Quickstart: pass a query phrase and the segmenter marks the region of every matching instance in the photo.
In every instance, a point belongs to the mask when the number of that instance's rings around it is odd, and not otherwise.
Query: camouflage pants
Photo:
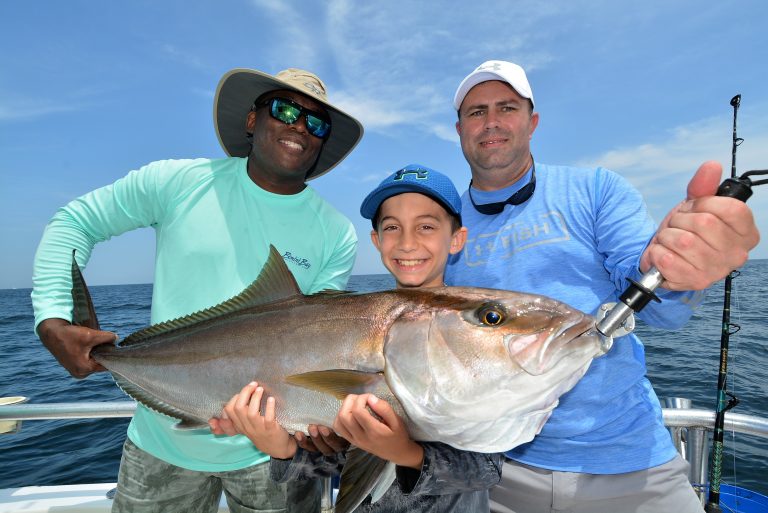
[[[184,469],[156,458],[135,446],[130,440],[126,440],[123,449],[116,494],[111,513],[213,513],[218,511],[222,490],[231,513],[317,513],[320,508],[320,481],[295,481],[279,484],[269,478],[269,464],[262,464],[235,471],[219,472],[201,472]]]

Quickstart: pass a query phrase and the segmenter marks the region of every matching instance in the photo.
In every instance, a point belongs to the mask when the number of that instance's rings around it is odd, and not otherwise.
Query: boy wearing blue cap
[[[333,427],[335,432],[357,448],[395,464],[395,481],[376,502],[366,498],[355,512],[481,512],[490,510],[488,489],[501,479],[502,454],[485,454],[462,451],[438,442],[417,442],[411,439],[402,420],[387,403],[370,394],[346,396]],[[461,222],[461,199],[450,179],[438,172],[420,165],[408,165],[389,176],[365,198],[361,207],[361,215],[372,221],[371,239],[381,254],[382,262],[395,278],[398,288],[443,286],[443,274],[449,255],[462,251],[467,233]],[[236,431],[249,437],[258,449],[272,456],[271,471],[273,479],[282,482],[294,479],[323,476],[340,471],[346,461],[344,453],[320,455],[306,450],[275,421],[274,398],[264,398],[265,408],[263,417],[259,412],[264,390],[252,382],[224,408]]]
[[[361,207],[361,215],[372,221],[371,240],[380,253],[383,264],[395,277],[398,288],[443,286],[443,276],[448,257],[461,251],[466,241],[467,231],[461,224],[461,199],[451,181],[441,173],[418,165],[409,165],[391,175],[366,197]]]

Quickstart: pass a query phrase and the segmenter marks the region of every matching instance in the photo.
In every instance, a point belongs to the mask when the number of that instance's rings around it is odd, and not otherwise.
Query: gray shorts
[[[659,513],[667,512],[682,513],[703,513],[703,506],[687,479],[688,463],[679,456],[669,462],[647,470],[615,475],[600,475],[553,471],[532,467],[507,460],[503,466],[502,480],[498,485],[490,489],[491,511],[495,513]]]
[[[112,509],[113,513],[212,513],[217,512],[222,490],[231,513],[267,512],[272,513],[317,513],[320,509],[320,499],[321,483],[315,479],[279,484],[269,478],[269,464],[261,464],[234,471],[220,472],[201,472],[184,469],[161,460],[140,449],[127,438],[124,445],[118,479],[117,490]]]

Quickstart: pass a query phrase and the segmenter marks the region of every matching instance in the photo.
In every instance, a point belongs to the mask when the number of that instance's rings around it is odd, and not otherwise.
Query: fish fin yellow
[[[323,392],[342,400],[349,394],[360,394],[374,391],[385,379],[381,372],[368,372],[346,369],[330,369],[332,370],[313,371],[300,374],[290,375],[284,378],[284,382],[308,389]]]
[[[283,258],[274,246],[270,245],[269,256],[256,280],[238,295],[215,306],[175,319],[156,324],[132,334],[121,342],[123,346],[139,343],[153,337],[201,322],[217,318],[222,315],[302,295],[295,279],[288,268]]]
[[[372,495],[372,499],[377,500],[391,485],[395,477],[394,470],[396,466],[392,463],[362,450],[352,445],[346,453],[346,460],[340,478],[340,485],[335,507],[335,513],[348,513],[354,511],[365,499],[368,495]]]
[[[73,303],[72,324],[97,330],[101,329],[95,311],[88,288],[75,257],[75,250],[72,250],[72,257],[71,271],[72,279],[72,287],[71,292]]]

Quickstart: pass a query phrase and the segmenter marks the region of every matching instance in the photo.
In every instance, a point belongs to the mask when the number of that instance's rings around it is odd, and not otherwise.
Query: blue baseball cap
[[[410,164],[392,174],[380,183],[378,187],[368,194],[361,206],[360,213],[364,218],[372,220],[380,206],[386,199],[399,194],[410,192],[421,193],[435,200],[443,206],[449,213],[461,217],[461,199],[455,187],[450,179],[442,173],[418,164]]]

